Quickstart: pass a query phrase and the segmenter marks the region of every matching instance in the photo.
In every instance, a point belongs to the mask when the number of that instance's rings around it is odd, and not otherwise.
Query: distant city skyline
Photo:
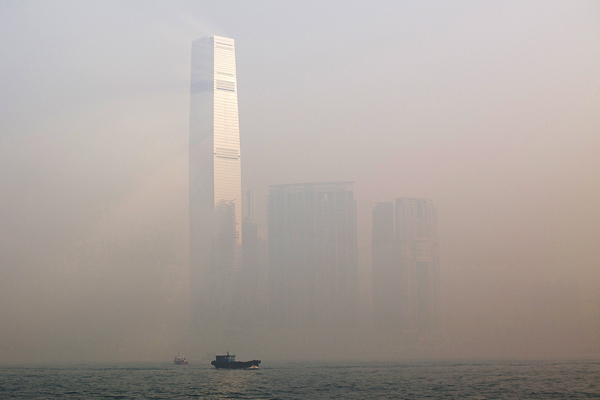
[[[190,283],[191,339],[203,337],[203,346],[212,347],[239,341],[239,333],[250,335],[264,324],[285,331],[328,331],[355,335],[366,317],[361,311],[368,299],[359,296],[357,208],[353,181],[299,183],[270,185],[267,201],[267,248],[259,239],[255,208],[255,190],[242,190],[242,170],[234,39],[211,35],[192,42],[190,98],[189,194],[190,252]],[[373,289],[373,316],[376,328],[410,340],[429,336],[439,328],[439,252],[436,211],[431,200],[399,197],[395,204],[379,202],[373,211],[372,247]]]
[[[8,363],[72,361],[77,362],[172,360],[178,349],[192,361],[214,351],[266,359],[381,359],[392,350],[376,340],[342,348],[335,339],[318,347],[293,332],[278,342],[266,325],[257,323],[254,336],[245,335],[234,347],[189,337],[187,327],[203,316],[218,317],[225,304],[207,293],[220,291],[202,277],[211,273],[216,280],[215,260],[203,259],[199,203],[199,172],[215,167],[214,146],[204,169],[193,156],[203,152],[190,137],[191,116],[214,118],[214,98],[203,115],[198,106],[203,80],[195,76],[191,94],[192,41],[210,35],[235,39],[235,88],[238,101],[243,188],[255,191],[254,217],[242,222],[242,288],[244,309],[232,309],[231,325],[246,327],[247,320],[259,322],[247,309],[268,310],[267,200],[270,185],[303,182],[355,181],[360,312],[368,317],[375,303],[372,240],[373,211],[379,201],[394,204],[398,196],[433,200],[439,216],[441,314],[445,341],[441,358],[600,358],[600,184],[600,117],[600,69],[599,2],[594,0],[509,2],[505,1],[349,2],[230,1],[122,2],[92,0],[83,2],[6,1],[0,2],[0,188],[0,255],[0,361]],[[219,246],[231,247],[229,265],[235,266],[237,204],[223,202]],[[384,334],[366,319],[362,329]],[[214,184],[207,202],[214,214]],[[384,314],[395,315],[397,309],[379,309]]]

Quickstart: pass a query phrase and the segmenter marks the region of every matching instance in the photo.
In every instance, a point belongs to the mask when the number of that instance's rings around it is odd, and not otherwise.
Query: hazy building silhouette
[[[243,198],[242,205],[243,209],[242,232],[243,254],[244,266],[252,266],[257,260],[258,244],[258,228],[255,219],[255,198],[253,190],[245,190],[243,193]]]
[[[264,318],[266,303],[266,296],[265,291],[267,290],[266,263],[264,252],[264,243],[261,243],[258,233],[258,225],[255,219],[255,200],[254,191],[246,189],[243,193],[243,211],[242,232],[243,266],[237,290],[240,311],[241,311],[238,321],[246,326],[259,326],[265,323]]]
[[[241,267],[242,219],[241,161],[234,39],[215,36],[195,40],[192,44],[189,158],[190,254],[190,304],[194,331],[204,334],[205,339],[221,337],[218,330],[229,329],[235,309],[232,294],[236,288],[235,276]]]
[[[424,333],[436,331],[439,326],[440,299],[439,295],[440,283],[439,246],[437,222],[437,213],[433,201],[422,199],[400,197],[396,199],[395,210],[395,226],[396,238],[399,248],[400,265],[406,275],[406,279],[403,283],[402,291],[406,293],[408,298],[408,329],[412,332]]]
[[[269,271],[270,312],[275,326],[289,328],[319,327],[324,328],[346,328],[355,323],[358,302],[356,205],[352,182],[316,183],[280,185],[271,186],[268,201]]]
[[[403,270],[400,265],[398,246],[395,236],[394,219],[394,203],[377,203],[372,214],[372,261],[373,301],[373,321],[376,328],[381,332],[396,334],[405,330],[408,326],[406,317],[407,293],[402,290],[402,283],[406,278],[402,275]]]
[[[440,280],[439,247],[437,224],[437,212],[431,200],[401,197],[396,200],[395,207],[390,203],[378,203],[373,211],[372,254],[374,323],[380,329],[405,333],[411,337],[423,337],[435,332],[439,329],[440,307]]]

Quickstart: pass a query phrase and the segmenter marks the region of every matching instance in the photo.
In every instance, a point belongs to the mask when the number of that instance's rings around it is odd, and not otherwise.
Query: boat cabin
[[[219,362],[235,362],[235,355],[229,355],[228,351],[227,354],[228,355],[216,355],[216,361]]]

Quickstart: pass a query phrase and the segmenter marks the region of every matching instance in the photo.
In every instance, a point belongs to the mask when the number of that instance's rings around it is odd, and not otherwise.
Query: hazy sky
[[[600,356],[600,44],[600,3],[596,1],[483,2],[233,1],[0,1],[0,363],[22,357],[44,359],[156,359],[170,354],[183,340],[176,325],[184,322],[187,297],[188,227],[187,166],[191,40],[212,34],[235,38],[244,187],[255,189],[260,206],[270,184],[341,180],[355,180],[359,219],[359,253],[363,299],[370,295],[370,214],[375,203],[403,196],[433,198],[438,209],[442,262],[442,289],[450,356]]]

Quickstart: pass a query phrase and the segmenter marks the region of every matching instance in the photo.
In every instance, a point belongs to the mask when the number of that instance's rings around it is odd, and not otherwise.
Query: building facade
[[[437,211],[432,200],[400,197],[396,199],[395,210],[395,224],[396,238],[399,250],[400,264],[406,275],[406,279],[403,285],[403,291],[407,293],[408,301],[407,313],[409,323],[408,327],[411,332],[416,332],[421,335],[437,331],[439,327],[440,309],[440,270],[438,228],[437,221]]]
[[[241,161],[235,54],[235,44],[233,39],[216,36],[195,40],[192,44],[189,153],[190,259],[190,302],[192,325],[199,329],[209,326],[227,328],[235,313],[235,306],[231,300],[235,287],[235,273],[241,268],[242,218]]]
[[[407,329],[405,310],[406,306],[406,293],[400,289],[404,280],[402,269],[399,264],[399,253],[395,235],[394,214],[394,203],[377,203],[372,213],[372,271],[373,293],[373,314],[374,324],[378,330],[393,334]]]
[[[309,327],[332,328],[348,328],[356,322],[358,302],[356,204],[352,182],[330,182],[271,186],[268,201],[269,273],[269,300],[271,317],[276,327],[298,329]]]
[[[440,271],[439,244],[437,224],[437,212],[432,200],[401,197],[397,199],[393,211],[391,203],[378,203],[373,212],[372,256],[373,284],[373,299],[375,323],[381,328],[404,333],[412,337],[421,338],[438,332],[440,322]]]
[[[264,254],[264,243],[259,239],[258,230],[258,225],[255,219],[255,210],[254,191],[250,190],[244,190],[243,203],[243,218],[242,225],[243,243],[242,247],[243,251],[243,267],[240,276],[240,283],[237,289],[237,295],[235,297],[238,302],[241,312],[238,318],[238,322],[246,327],[252,327],[261,326],[265,323],[266,293],[266,257]]]

